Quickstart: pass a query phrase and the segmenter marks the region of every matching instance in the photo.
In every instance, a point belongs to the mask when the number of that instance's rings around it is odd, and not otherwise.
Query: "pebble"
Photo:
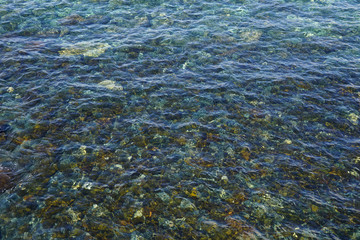
[[[168,202],[170,200],[170,196],[166,193],[164,192],[160,192],[156,194],[163,202]]]
[[[81,154],[82,155],[86,155],[87,151],[86,152],[86,147],[87,146],[84,145],[80,146],[79,150]]]
[[[223,175],[221,178],[222,181],[226,183],[227,183],[229,179],[228,178],[226,175]]]
[[[348,116],[349,121],[351,121],[353,125],[358,125],[358,121],[360,117],[354,113],[350,113]]]
[[[175,225],[173,221],[167,220],[169,221],[164,222],[171,228],[175,226],[173,225]]]
[[[115,164],[114,167],[119,169],[123,169],[123,166],[120,164]]]
[[[11,176],[10,178],[9,173],[4,167],[3,169],[0,165],[0,193],[11,187]]]
[[[138,210],[134,213],[134,218],[141,218],[143,215],[143,209],[142,208]]]
[[[93,185],[93,183],[89,182],[85,182],[82,187],[83,188],[88,190],[92,190],[91,189]]]
[[[194,204],[190,201],[186,199],[185,199],[181,201],[180,206],[181,209],[194,209],[196,208]]]
[[[81,55],[89,57],[97,57],[104,53],[109,47],[110,49],[110,45],[106,43],[95,43],[88,41],[90,42],[80,42],[68,48],[62,49],[64,50],[59,51],[60,56],[68,56]]]
[[[105,80],[97,84],[104,87],[110,90],[115,90],[122,91],[123,89],[124,88],[120,85],[116,84],[116,82],[111,80]]]

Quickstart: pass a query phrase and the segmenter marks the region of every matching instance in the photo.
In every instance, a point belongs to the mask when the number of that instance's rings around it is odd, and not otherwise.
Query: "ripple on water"
[[[357,239],[360,233],[356,227],[359,223],[359,95],[359,6],[354,0],[274,1],[145,1],[139,0],[117,1],[6,1],[0,6],[0,160],[0,238],[13,239],[87,238],[102,239],[277,239],[281,238],[322,239]]]

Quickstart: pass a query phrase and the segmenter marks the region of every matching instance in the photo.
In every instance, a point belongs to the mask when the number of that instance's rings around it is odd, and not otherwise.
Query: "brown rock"
[[[8,189],[12,187],[12,184],[11,179],[12,181],[11,173],[10,169],[6,168],[0,166],[0,193],[1,193]]]

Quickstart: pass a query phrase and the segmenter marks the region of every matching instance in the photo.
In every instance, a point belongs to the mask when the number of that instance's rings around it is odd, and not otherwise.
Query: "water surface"
[[[7,239],[360,239],[360,233],[360,112],[360,3],[355,0],[251,0],[227,0],[215,1],[193,0],[109,0],[48,1],[38,0],[1,0],[0,8],[0,238]]]

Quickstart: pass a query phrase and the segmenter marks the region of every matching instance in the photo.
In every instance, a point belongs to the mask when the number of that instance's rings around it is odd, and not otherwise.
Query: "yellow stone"
[[[124,89],[123,88],[121,85],[117,85],[115,81],[109,80],[105,80],[97,84],[104,87],[110,90],[116,90],[120,91]]]
[[[110,49],[110,45],[106,43],[83,42],[82,42],[80,42],[71,46],[60,51],[58,53],[62,56],[68,56],[81,55],[91,57],[97,57],[104,53],[109,47]]]
[[[198,193],[195,187],[194,187],[191,192],[190,195],[192,197],[197,197]]]
[[[318,210],[318,206],[314,205],[311,205],[311,209],[313,212],[317,212]]]
[[[136,211],[134,214],[134,218],[138,218],[143,216],[143,210],[141,207],[141,209]]]
[[[81,146],[80,146],[79,150],[82,155],[86,155],[87,151],[86,153],[86,147],[87,146],[83,145]]]
[[[358,123],[359,116],[354,113],[350,113],[348,116],[348,119],[354,124],[352,125],[357,125]]]

